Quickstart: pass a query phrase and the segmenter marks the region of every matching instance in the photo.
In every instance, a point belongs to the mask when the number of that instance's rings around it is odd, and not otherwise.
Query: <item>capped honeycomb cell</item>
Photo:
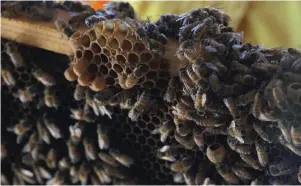
[[[96,92],[102,90],[106,87],[106,81],[103,76],[96,76],[96,78],[94,79],[89,87],[94,91]]]

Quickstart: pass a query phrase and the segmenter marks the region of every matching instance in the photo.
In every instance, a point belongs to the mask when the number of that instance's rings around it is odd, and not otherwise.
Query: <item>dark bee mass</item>
[[[3,17],[14,18],[21,16],[38,21],[51,21],[53,17],[52,13],[58,9],[68,12],[70,17],[66,20],[57,19],[54,23],[58,31],[66,36],[70,41],[74,54],[68,57],[40,49],[1,39],[1,97],[2,105],[1,130],[1,184],[91,184],[95,185],[108,184],[185,184],[190,185],[227,184],[300,184],[301,176],[301,51],[293,48],[274,48],[266,49],[262,46],[243,42],[243,32],[237,32],[230,26],[230,17],[220,9],[209,7],[199,8],[180,15],[168,14],[161,15],[157,21],[138,20],[130,2],[111,2],[106,4],[103,9],[94,10],[88,5],[73,1],[9,2],[4,1],[1,8]],[[86,25],[86,31],[75,30],[81,25]],[[177,69],[171,68],[179,64],[186,64]]]

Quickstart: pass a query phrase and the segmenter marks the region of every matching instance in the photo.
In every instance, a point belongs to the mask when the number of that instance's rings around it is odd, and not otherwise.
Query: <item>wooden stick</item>
[[[12,19],[1,17],[1,37],[7,39],[15,41],[19,43],[25,44],[59,53],[69,55],[73,53],[72,48],[70,47],[68,39],[55,29],[54,21],[48,22],[43,22],[30,20],[20,17]],[[67,20],[68,16],[66,12],[58,10],[54,10],[54,16],[53,20],[56,20],[58,18],[62,19]]]

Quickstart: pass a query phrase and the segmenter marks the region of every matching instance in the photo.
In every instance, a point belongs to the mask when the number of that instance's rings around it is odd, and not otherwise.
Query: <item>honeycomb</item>
[[[300,140],[300,110],[301,100],[300,51],[292,48],[266,49],[260,46],[242,42],[243,34],[228,26],[231,18],[220,10],[210,7],[200,8],[181,15],[164,14],[155,22],[136,20],[134,10],[125,2],[113,2],[106,5],[104,10],[100,10],[93,13],[97,21],[87,24],[87,11],[92,9],[75,2],[61,2],[52,6],[75,12],[67,22],[72,22],[79,16],[80,25],[86,17],[87,31],[75,31],[69,39],[75,55],[68,57],[39,49],[21,45],[2,39],[1,50],[2,70],[1,98],[6,109],[2,110],[1,161],[1,183],[6,184],[123,184],[185,184],[189,185],[214,184],[297,184],[300,180]],[[49,6],[42,3],[23,4],[23,6]],[[5,4],[4,8],[6,17],[10,13]]]
[[[109,88],[114,87],[118,89],[130,89],[136,85],[140,85],[144,88],[152,89],[156,83],[160,85],[164,84],[164,80],[159,79],[157,72],[160,67],[161,62],[160,59],[154,57],[153,53],[146,45],[136,32],[135,28],[131,26],[123,20],[114,19],[107,21],[101,22],[97,24],[89,30],[83,33],[77,32],[72,35],[71,38],[72,45],[74,49],[74,59],[70,66],[66,71],[65,74],[71,77],[69,74],[74,74],[72,80],[77,79],[78,83],[83,86],[89,86],[94,91],[100,91],[108,87]]]

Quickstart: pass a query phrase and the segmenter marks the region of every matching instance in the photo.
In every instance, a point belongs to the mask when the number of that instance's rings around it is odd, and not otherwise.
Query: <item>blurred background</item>
[[[301,49],[301,1],[129,1],[136,11],[139,18],[144,20],[148,18],[152,21],[158,19],[160,15],[167,13],[180,14],[195,9],[206,6],[211,6],[215,8],[219,8],[231,16],[232,21],[231,21],[230,26],[234,27],[236,31],[244,31],[244,38],[246,42],[251,42],[255,44],[264,44],[264,46],[268,48],[273,47],[293,47]],[[94,1],[92,2],[86,1],[96,9],[100,8],[109,1]]]

